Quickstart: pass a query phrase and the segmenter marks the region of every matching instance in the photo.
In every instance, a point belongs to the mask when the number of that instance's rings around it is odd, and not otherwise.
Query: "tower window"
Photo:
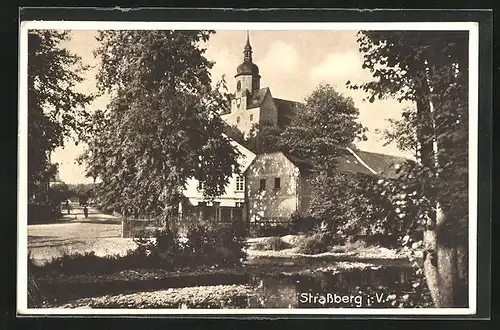
[[[238,81],[237,84],[237,91],[240,91],[241,89],[241,81]]]
[[[266,188],[266,179],[260,179],[260,185],[259,189],[260,191],[264,191]]]
[[[250,114],[250,121],[253,121],[253,114]]]
[[[240,117],[239,116],[236,118],[236,121],[239,125],[240,121]]]

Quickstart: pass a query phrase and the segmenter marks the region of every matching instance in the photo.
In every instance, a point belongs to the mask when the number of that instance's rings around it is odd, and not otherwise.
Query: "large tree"
[[[306,98],[305,103],[296,109],[296,113],[290,124],[281,135],[280,142],[282,149],[286,149],[291,153],[313,161],[317,167],[326,170],[333,169],[342,149],[351,145],[357,138],[364,139],[365,128],[357,121],[359,112],[351,98],[343,96],[330,85],[321,84]]]
[[[416,136],[418,165],[406,173],[402,183],[406,186],[412,186],[421,194],[417,199],[427,201],[421,223],[424,234],[424,273],[436,307],[456,307],[468,305],[467,288],[467,263],[466,252],[467,246],[468,196],[467,192],[468,172],[468,92],[468,45],[466,32],[402,31],[361,31],[359,35],[358,42],[364,58],[363,68],[369,69],[375,79],[369,83],[350,86],[355,89],[360,88],[369,93],[371,103],[378,98],[393,97],[401,101],[413,101],[415,106],[413,110],[405,111],[407,118],[406,124],[411,126],[392,136],[404,144],[400,147],[408,146],[408,133],[413,129]]]
[[[214,31],[100,31],[98,38],[100,45],[95,52],[101,61],[97,87],[113,96],[107,109],[99,114],[100,130],[93,132],[94,136],[89,142],[89,151],[86,162],[92,176],[98,175],[102,181],[99,191],[101,201],[108,207],[124,213],[128,212],[165,218],[177,203],[188,178],[195,178],[204,183],[205,194],[209,198],[219,195],[224,191],[230,175],[237,167],[238,152],[233,149],[228,138],[224,134],[224,124],[217,114],[228,105],[219,84],[212,88],[209,70],[213,65],[204,55],[205,50],[199,44],[206,41]]]
[[[93,100],[94,96],[78,92],[76,88],[77,84],[83,81],[83,74],[87,67],[82,64],[81,58],[63,47],[63,43],[70,39],[70,33],[66,31],[44,30],[29,30],[28,35],[28,192],[30,197],[40,190],[44,190],[49,178],[53,176],[57,170],[56,166],[50,163],[50,153],[59,147],[63,146],[66,138],[81,134],[89,116],[84,107]]]
[[[283,131],[282,129],[270,123],[264,122],[260,124],[254,124],[250,130],[249,134],[246,140],[246,144],[249,149],[253,152],[257,154],[269,152],[273,152],[280,151],[284,150],[284,149],[280,142],[280,138]]]

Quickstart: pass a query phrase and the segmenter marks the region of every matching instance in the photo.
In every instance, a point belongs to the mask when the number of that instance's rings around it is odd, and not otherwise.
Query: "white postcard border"
[[[176,315],[327,315],[379,315],[383,316],[402,315],[469,315],[477,313],[477,211],[478,127],[479,27],[477,22],[418,22],[330,23],[315,23],[211,22],[135,22],[61,21],[24,21],[20,23],[19,64],[19,88],[18,169],[18,213],[17,294],[17,316],[32,315],[128,315],[132,314],[141,315],[153,314]],[[443,31],[456,30],[469,31],[469,308],[391,308],[383,309],[361,308],[284,309],[280,308],[258,309],[110,309],[81,309],[27,308],[28,281],[27,270],[28,243],[27,220],[27,97],[27,63],[28,31],[32,29],[81,30],[156,30],[179,29],[188,30],[199,29],[222,30],[368,30],[422,30]]]

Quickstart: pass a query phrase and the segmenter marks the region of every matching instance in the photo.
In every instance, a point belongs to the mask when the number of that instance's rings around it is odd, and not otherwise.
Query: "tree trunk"
[[[441,243],[438,235],[438,231],[441,226],[445,225],[446,215],[438,204],[436,215],[436,225],[434,230],[427,230],[424,234],[424,244],[426,253],[424,255],[424,273],[432,297],[436,307],[440,308],[463,307],[468,307],[468,293],[467,272],[468,266],[466,248],[457,243],[447,244]]]
[[[435,211],[429,214],[429,218],[424,235],[424,273],[428,287],[436,308],[466,307],[468,303],[466,273],[467,267],[465,250],[453,236],[455,232],[446,227],[450,225],[451,219],[447,219],[447,213],[441,206],[437,192],[433,186],[426,187],[426,197],[436,205]],[[438,150],[434,150],[435,132],[431,110],[428,85],[424,84],[418,93],[420,97],[417,98],[417,113],[420,124],[417,134],[420,145],[420,155],[423,166],[429,170],[430,175],[436,176],[438,166],[436,156]]]

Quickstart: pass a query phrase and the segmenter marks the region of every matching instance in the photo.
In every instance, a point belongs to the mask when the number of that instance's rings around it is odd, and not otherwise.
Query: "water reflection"
[[[328,307],[332,308],[365,307],[391,307],[391,296],[401,296],[412,291],[412,278],[415,271],[410,267],[395,266],[364,269],[357,269],[328,274],[324,273],[319,273],[312,276],[298,275],[265,275],[251,276],[249,284],[257,288],[257,297],[250,297],[246,307],[251,308],[317,308]]]

